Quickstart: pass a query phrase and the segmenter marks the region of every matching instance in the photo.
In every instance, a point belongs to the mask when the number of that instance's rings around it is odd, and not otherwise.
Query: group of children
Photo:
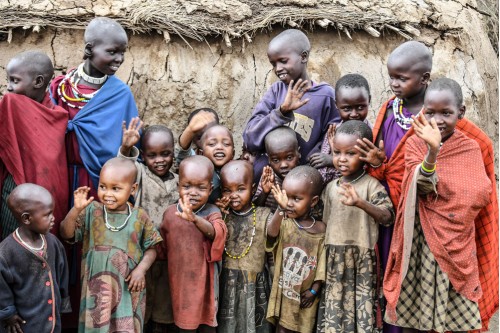
[[[61,331],[61,313],[70,311],[68,282],[81,262],[81,295],[73,313],[79,313],[78,332],[373,332],[381,330],[465,331],[483,328],[498,306],[498,285],[484,283],[486,274],[490,281],[496,257],[478,258],[476,251],[483,239],[474,233],[476,226],[499,223],[491,144],[487,136],[465,118],[461,87],[451,79],[430,80],[432,57],[427,47],[417,42],[406,42],[392,52],[387,62],[393,98],[381,108],[374,127],[366,120],[371,99],[368,81],[358,73],[340,77],[335,87],[311,81],[306,70],[311,46],[305,34],[295,29],[285,30],[270,42],[267,54],[279,81],[273,84],[254,110],[243,133],[244,145],[242,156],[235,161],[233,133],[219,122],[217,112],[208,108],[194,110],[176,148],[172,131],[163,125],[142,126],[130,90],[113,75],[122,62],[127,43],[126,34],[116,21],[98,17],[86,28],[84,63],[50,83],[51,101],[45,93],[53,69],[44,56],[34,51],[14,58],[8,66],[9,92],[21,95],[21,102],[6,95],[0,102],[1,123],[12,104],[30,101],[47,106],[33,111],[34,125],[61,124],[61,120],[36,117],[43,112],[68,112],[67,135],[62,128],[51,129],[53,144],[64,147],[57,157],[41,148],[41,157],[28,159],[25,151],[1,153],[2,189],[2,228],[5,238],[0,244],[0,319],[6,332]],[[11,121],[8,134],[0,133],[0,142],[21,142],[36,153],[38,136],[22,132],[22,127]],[[66,218],[55,213],[68,207],[58,192],[63,184],[74,191]],[[56,158],[68,160],[69,168],[54,175]],[[49,231],[55,222],[63,221],[53,232],[72,245],[65,248]],[[480,303],[493,295],[497,302]],[[43,176],[33,170],[47,170]]]

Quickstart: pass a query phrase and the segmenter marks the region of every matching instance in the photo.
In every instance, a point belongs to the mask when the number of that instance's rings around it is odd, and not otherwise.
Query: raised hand
[[[18,315],[16,314],[6,319],[2,320],[2,325],[7,333],[23,333],[23,331],[21,327],[21,324],[25,324],[26,322]]]
[[[196,216],[193,212],[192,209],[192,205],[189,201],[189,197],[188,195],[184,195],[184,197],[179,199],[179,205],[182,211],[183,212],[175,212],[176,215],[181,218],[190,222],[195,222]]]
[[[309,81],[305,80],[299,79],[294,86],[294,80],[290,81],[286,96],[284,101],[280,108],[281,113],[284,114],[291,112],[299,108],[307,103],[310,100],[308,99],[301,100],[304,95],[311,87]]]
[[[330,146],[330,148],[333,152],[333,144],[336,131],[337,124],[333,123],[335,124],[331,124],[329,127],[326,135],[327,135],[327,139]]]
[[[271,167],[269,166],[265,166],[263,170],[262,177],[261,175],[260,185],[264,193],[269,193],[274,183],[274,173]]]
[[[313,153],[309,158],[309,164],[313,167],[317,169],[325,167],[332,167],[333,165],[333,159],[332,155],[330,155],[322,153]]]
[[[363,140],[357,139],[357,144],[354,148],[358,150],[361,155],[359,159],[374,166],[379,166],[385,161],[386,157],[383,140],[380,140],[378,149],[370,140],[366,139],[368,138],[363,138]]]
[[[340,185],[341,189],[337,192],[342,196],[344,197],[339,201],[343,204],[349,206],[355,206],[357,205],[359,201],[359,197],[354,187],[349,183],[344,183]]]
[[[140,132],[139,132],[142,127],[144,123],[138,118],[140,117],[136,117],[131,119],[128,129],[124,120],[122,123],[122,129],[123,133],[122,140],[122,147],[128,149],[134,146],[140,139]]]
[[[215,116],[212,112],[204,111],[200,111],[192,118],[188,125],[189,130],[193,133],[195,133],[201,130],[206,126],[211,123],[216,121]]]
[[[94,199],[93,195],[91,197],[87,199],[88,194],[90,191],[90,187],[85,186],[77,188],[74,192],[74,208],[80,211],[86,208]]]
[[[288,198],[286,193],[284,189],[283,191],[278,184],[273,184],[271,191],[276,201],[282,209],[286,209],[286,208],[288,204]]]
[[[222,197],[216,200],[215,205],[225,214],[229,214],[228,205],[229,207],[230,201],[231,201],[229,197],[225,196]]]
[[[442,138],[440,131],[434,118],[432,118],[430,122],[425,118],[424,112],[420,112],[420,114],[416,116],[412,116],[413,121],[412,126],[417,136],[422,139],[428,144],[430,148],[434,150],[438,150],[440,146]]]

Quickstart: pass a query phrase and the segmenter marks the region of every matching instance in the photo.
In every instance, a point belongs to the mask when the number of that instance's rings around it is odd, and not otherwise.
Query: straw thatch
[[[391,10],[391,1],[385,1],[385,8],[369,2],[362,2],[315,0],[186,0],[124,0],[120,1],[92,0],[75,1],[59,0],[0,0],[0,32],[8,33],[14,28],[34,29],[36,32],[45,27],[73,29],[83,29],[94,16],[107,16],[118,20],[126,29],[141,33],[155,31],[162,33],[168,42],[170,34],[175,34],[187,39],[202,41],[207,35],[222,35],[228,45],[233,38],[245,38],[248,43],[257,30],[269,28],[273,23],[289,27],[301,27],[308,30],[319,29],[335,29],[349,37],[352,30],[364,30],[377,38],[385,28],[394,31],[408,39],[419,34],[418,24],[427,21],[426,14],[431,15],[433,11],[428,9],[424,1],[403,3],[394,1],[394,8],[420,7],[418,11],[421,17],[400,14],[405,11],[400,9],[396,15]]]

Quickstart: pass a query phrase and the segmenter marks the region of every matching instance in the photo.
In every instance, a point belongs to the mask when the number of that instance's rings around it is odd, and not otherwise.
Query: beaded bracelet
[[[432,169],[428,169],[424,166],[424,162],[422,162],[421,167],[424,172],[428,173],[432,173],[436,170],[436,166],[434,163],[434,167]]]
[[[317,291],[313,290],[315,289],[310,288],[309,290],[311,293],[312,294],[315,296],[317,296]]]

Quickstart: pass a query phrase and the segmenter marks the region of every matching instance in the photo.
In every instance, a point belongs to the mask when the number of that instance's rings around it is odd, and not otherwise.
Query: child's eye
[[[278,159],[277,159],[272,159],[271,162],[275,164],[280,162],[279,161]]]

